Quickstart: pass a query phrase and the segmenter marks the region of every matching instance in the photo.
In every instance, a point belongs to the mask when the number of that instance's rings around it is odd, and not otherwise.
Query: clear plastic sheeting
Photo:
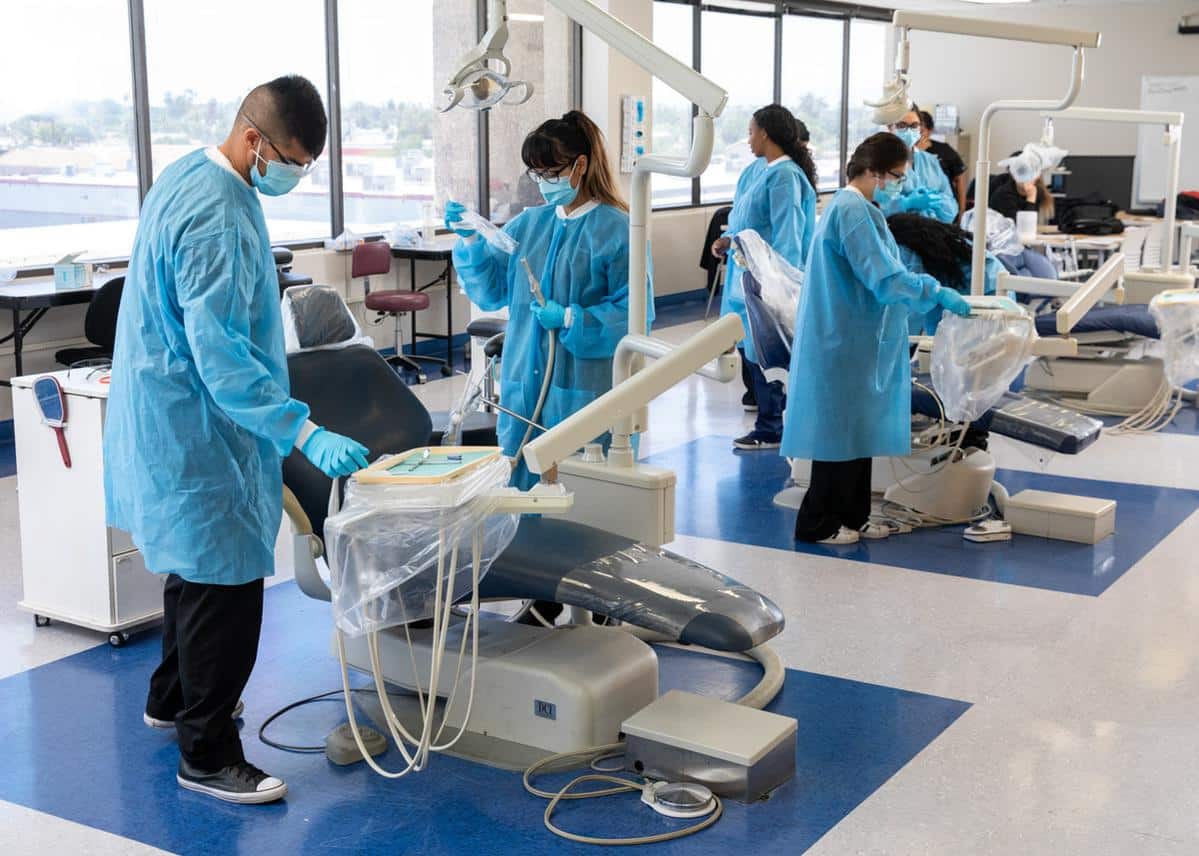
[[[495,513],[499,500],[496,492],[506,487],[512,470],[509,461],[501,456],[454,479],[440,484],[366,484],[350,479],[342,508],[326,520],[325,532],[336,626],[347,636],[359,636],[433,617],[434,604],[448,595],[455,602],[471,595],[472,565],[478,559],[480,580],[515,536],[519,515]],[[477,558],[472,550],[475,543],[482,545]]]
[[[1036,328],[1032,317],[1010,300],[993,297],[994,305],[1006,307],[980,311],[966,318],[946,313],[934,336],[931,373],[934,387],[944,406],[947,419],[957,422],[971,422],[978,419],[1002,399],[1012,384],[1031,360]]]
[[[1174,388],[1182,388],[1199,378],[1199,290],[1183,289],[1163,292],[1155,296],[1150,302],[1149,311],[1159,327],[1164,348],[1165,375],[1168,381]]]
[[[1068,151],[1042,142],[1035,143],[1027,143],[1019,154],[1000,161],[998,167],[1007,169],[1015,181],[1023,183],[1033,182],[1041,175],[1057,168],[1068,154]]]
[[[486,370],[484,367],[484,373],[473,373],[467,376],[463,391],[457,404],[449,413],[446,428],[442,438],[441,446],[462,446],[463,427],[468,415],[477,410],[482,398],[483,392],[482,388]]]
[[[992,209],[988,209],[986,222],[987,232],[987,250],[997,256],[1008,256],[1020,254],[1025,248],[1019,237],[1015,221]],[[972,208],[963,214],[961,220],[961,229],[972,233],[976,210]]]
[[[330,286],[315,285],[289,287],[284,293],[281,306],[286,352],[290,354],[313,350],[336,349],[358,344],[374,345],[372,340],[364,334],[340,293]]]
[[[794,340],[794,330],[800,291],[802,287],[804,275],[770,247],[756,230],[748,229],[737,233],[733,240],[737,264],[749,272],[759,284],[762,301],[778,325],[787,342]]]
[[[468,227],[473,229],[486,240],[488,244],[505,253],[513,254],[519,245],[517,241],[489,220],[477,212],[470,209],[464,209],[461,214],[461,221]]]

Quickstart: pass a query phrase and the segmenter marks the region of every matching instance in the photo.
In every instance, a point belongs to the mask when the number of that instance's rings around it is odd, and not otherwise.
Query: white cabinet
[[[13,400],[24,595],[20,607],[41,617],[54,619],[108,633],[113,644],[124,644],[124,631],[161,619],[163,576],[148,572],[128,533],[105,526],[102,430],[108,389],[99,374],[89,377],[89,369],[55,372],[67,398],[66,438],[73,466],[65,468],[54,431],[43,424],[31,389],[35,376],[13,379]]]

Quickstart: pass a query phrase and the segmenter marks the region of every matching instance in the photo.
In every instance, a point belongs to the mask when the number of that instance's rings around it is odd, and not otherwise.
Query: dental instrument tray
[[[419,447],[398,454],[382,457],[366,469],[355,474],[354,479],[363,484],[408,485],[433,485],[451,482],[499,457],[503,453],[500,447],[437,446],[433,447]]]

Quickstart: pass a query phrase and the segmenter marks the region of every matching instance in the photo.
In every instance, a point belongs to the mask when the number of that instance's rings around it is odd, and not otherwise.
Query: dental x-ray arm
[[[1030,100],[1003,100],[992,103],[984,111],[980,121],[979,152],[975,175],[975,208],[971,292],[977,295],[985,293],[986,214],[989,200],[990,150],[990,128],[994,115],[1001,111],[1061,111],[1071,106],[1079,94],[1084,74],[1084,54],[1086,48],[1098,48],[1101,38],[1098,32],[985,20],[897,10],[892,21],[900,40],[897,56],[896,76],[885,91],[890,93],[876,112],[875,119],[881,124],[893,122],[909,108],[908,85],[909,33],[914,30],[1065,46],[1073,48],[1071,79],[1066,93],[1060,101]]]

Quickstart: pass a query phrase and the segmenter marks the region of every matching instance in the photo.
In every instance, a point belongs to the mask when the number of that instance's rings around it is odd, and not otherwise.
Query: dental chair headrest
[[[342,348],[357,344],[367,344],[373,347],[373,341],[362,333],[360,326],[339,292],[330,286],[319,285],[289,287],[284,293],[281,306],[287,354],[293,354],[309,351]]]

